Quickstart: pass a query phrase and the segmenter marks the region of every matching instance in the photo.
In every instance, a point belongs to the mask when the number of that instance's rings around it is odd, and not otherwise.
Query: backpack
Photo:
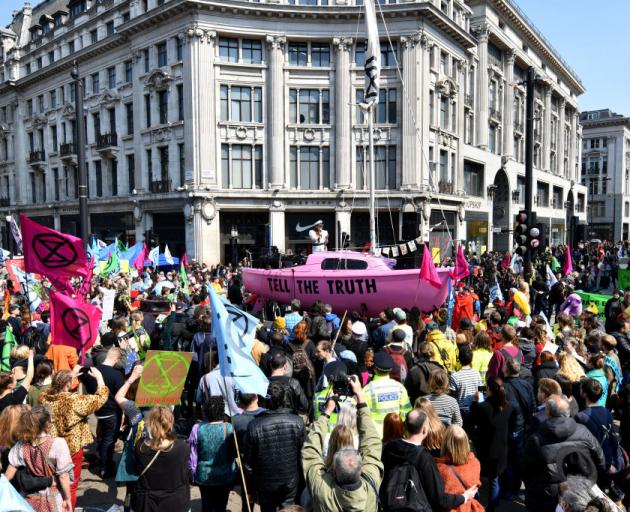
[[[509,360],[517,360],[520,364],[523,359],[523,354],[519,347],[516,356],[511,356],[503,347],[498,351],[504,356],[504,363],[500,371],[500,377],[505,378],[505,369]],[[523,366],[523,364],[520,365]]]
[[[331,340],[333,338],[334,326],[334,325],[332,320],[325,319],[325,328],[324,330],[329,336]]]
[[[389,473],[388,479],[381,488],[381,501],[384,511],[389,512],[427,512],[431,511],[431,507],[428,502],[426,495],[421,485],[419,475],[415,466],[421,452],[419,451],[415,457],[410,457],[402,464],[395,466]],[[420,451],[425,448],[419,447]]]
[[[288,346],[292,354],[293,366],[293,376],[302,383],[315,377],[315,369],[305,349],[309,341],[305,341],[303,344],[298,346],[293,343],[289,343]]]
[[[404,356],[407,351],[404,348],[389,344],[383,348],[392,358],[394,364],[390,374],[391,378],[399,382],[404,383],[408,373],[408,366]]]

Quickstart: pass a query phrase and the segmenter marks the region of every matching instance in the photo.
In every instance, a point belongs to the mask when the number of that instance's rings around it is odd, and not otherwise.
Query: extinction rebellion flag
[[[367,37],[365,61],[365,85],[364,102],[368,107],[378,101],[381,64],[381,58],[379,37],[374,2],[374,0],[365,0],[365,13],[367,33]]]
[[[38,224],[21,213],[20,220],[23,242],[25,270],[32,273],[37,273],[47,276],[53,284],[67,282],[70,278],[79,276],[86,277],[89,272],[88,258],[81,239]]]
[[[99,326],[102,314],[99,309],[78,299],[74,299],[63,294],[52,291],[50,295],[51,325],[51,334],[52,344],[72,346],[82,352],[88,350],[97,339]]]

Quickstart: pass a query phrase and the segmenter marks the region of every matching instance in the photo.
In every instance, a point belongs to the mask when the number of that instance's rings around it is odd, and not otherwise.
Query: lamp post
[[[232,225],[230,235],[231,259],[233,269],[237,268],[238,262],[238,239],[239,233],[236,225]]]
[[[83,88],[83,83],[79,76],[78,61],[74,60],[71,75],[75,85],[75,106],[76,146],[79,184],[78,185],[79,205],[80,227],[80,236],[86,246],[89,242],[88,215],[88,208],[87,171],[85,159],[85,130],[83,98],[84,93]]]

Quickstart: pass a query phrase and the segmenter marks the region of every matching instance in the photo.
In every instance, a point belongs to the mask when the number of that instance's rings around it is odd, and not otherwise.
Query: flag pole
[[[347,315],[347,309],[346,309],[341,320],[339,329],[338,329],[334,340],[333,341],[331,350],[334,352],[334,349],[344,323]]]
[[[232,426],[235,445],[237,454],[238,464],[241,476],[243,491],[247,505],[248,512],[252,512],[251,509],[245,476],[238,440],[234,423],[233,415],[230,415],[230,421]],[[226,378],[223,374],[224,392],[225,392],[224,399],[229,405],[228,396],[228,387]]]
[[[374,102],[371,102],[367,110],[368,118],[369,146],[369,173],[368,177],[369,189],[369,224],[370,246],[370,253],[374,255],[376,247],[376,237],[375,204],[375,172],[374,149],[374,133],[373,118]]]

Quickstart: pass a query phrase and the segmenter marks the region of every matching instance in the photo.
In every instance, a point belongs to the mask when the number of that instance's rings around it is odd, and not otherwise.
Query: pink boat
[[[271,299],[279,303],[288,304],[294,298],[298,298],[306,309],[317,300],[330,305],[336,312],[351,311],[361,311],[361,304],[366,304],[368,316],[377,316],[385,307],[399,307],[409,309],[416,305],[420,311],[429,312],[440,307],[447,298],[449,269],[438,267],[437,272],[442,284],[439,288],[419,279],[419,269],[393,270],[395,260],[349,251],[336,251],[334,252],[317,252],[309,255],[304,265],[280,269],[268,269],[244,268],[243,273],[244,287],[264,301]]]

